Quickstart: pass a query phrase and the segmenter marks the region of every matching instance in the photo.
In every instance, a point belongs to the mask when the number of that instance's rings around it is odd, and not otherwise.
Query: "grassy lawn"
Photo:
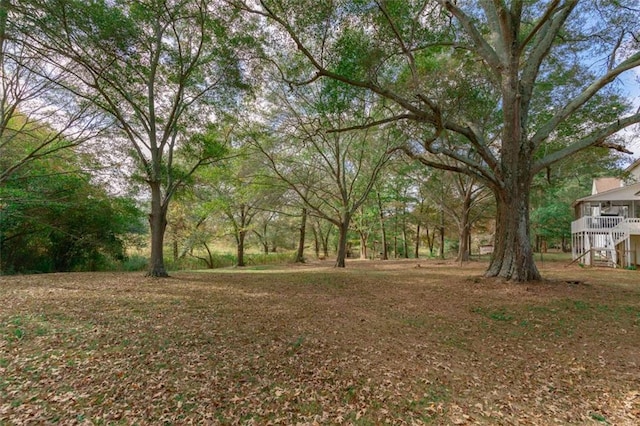
[[[346,270],[333,269],[330,262],[305,265],[176,273],[167,280],[146,279],[139,273],[93,273],[0,277],[0,424],[357,424],[361,425],[390,424],[597,424],[634,425],[640,423],[640,271],[564,267],[566,262],[546,262],[540,267],[547,281],[522,285],[481,278],[486,262],[465,263],[414,261],[351,261]]]

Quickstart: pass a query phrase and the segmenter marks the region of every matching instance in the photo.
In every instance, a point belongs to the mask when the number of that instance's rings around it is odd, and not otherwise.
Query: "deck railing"
[[[572,227],[572,233],[584,231],[596,231],[607,232],[612,228],[618,226],[621,222],[625,221],[625,218],[620,216],[584,216],[572,222],[571,229]],[[639,218],[638,228],[640,231],[640,220]]]
[[[586,216],[572,222],[572,249],[573,259],[585,259],[585,264],[594,264],[605,258],[610,264],[623,266],[632,264],[631,259],[632,252],[629,238],[631,234],[640,235],[640,218],[628,218],[613,216]],[[618,250],[620,248],[622,256],[620,258]],[[623,248],[617,246],[624,242]]]
[[[640,234],[640,218],[626,218],[625,221],[631,234]]]

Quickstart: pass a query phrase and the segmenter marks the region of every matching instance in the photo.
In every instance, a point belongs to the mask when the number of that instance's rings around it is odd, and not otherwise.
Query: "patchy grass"
[[[147,279],[136,273],[64,274],[0,277],[0,424],[316,424],[537,424],[602,424],[631,425],[640,423],[640,276],[637,271],[570,268],[558,263],[546,262],[542,270],[548,281],[520,285],[480,277],[486,263],[474,262],[463,265],[421,260],[419,269],[414,261],[352,261],[344,271],[319,263],[248,270],[232,269],[202,273],[176,273],[168,280]]]

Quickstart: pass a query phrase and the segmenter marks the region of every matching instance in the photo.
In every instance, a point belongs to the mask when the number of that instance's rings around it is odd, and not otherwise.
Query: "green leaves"
[[[0,187],[0,246],[2,252],[0,269],[4,272],[46,272],[80,270],[93,270],[103,267],[110,262],[123,259],[126,235],[132,233],[142,233],[143,223],[140,212],[132,200],[109,195],[104,189],[92,183],[86,174],[78,173],[79,157],[68,150],[65,156],[32,162],[16,173]]]

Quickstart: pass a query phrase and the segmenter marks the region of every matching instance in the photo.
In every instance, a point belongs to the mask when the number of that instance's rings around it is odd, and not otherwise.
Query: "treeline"
[[[95,182],[91,172],[82,170],[88,166],[80,162],[81,156],[70,149],[29,163],[5,180],[0,187],[0,270],[3,274],[18,273],[39,273],[69,271],[90,271],[121,268],[126,258],[126,249],[147,232],[141,210],[132,199],[109,194],[103,186]],[[5,167],[12,159],[9,154],[0,158],[0,166]]]
[[[128,237],[148,225],[148,276],[167,277],[166,258],[193,258],[209,266],[215,264],[216,241],[231,239],[236,263],[243,266],[246,246],[274,247],[269,232],[288,228],[286,242],[299,262],[312,250],[327,257],[332,248],[339,268],[358,246],[362,257],[410,256],[425,247],[443,257],[448,239],[456,241],[458,259],[465,260],[484,239],[496,247],[485,275],[518,281],[540,280],[532,250],[546,239],[566,248],[570,202],[587,191],[592,177],[616,168],[616,153],[631,153],[619,134],[640,122],[640,111],[633,107],[624,86],[640,65],[640,13],[634,1],[479,2],[467,1],[381,2],[300,0],[212,1],[0,0],[0,189],[2,193],[2,271],[46,271],[95,269],[123,259]],[[98,169],[116,165],[128,179],[109,188],[79,159],[88,156]],[[144,219],[132,201],[111,194],[131,193],[144,211]]]

